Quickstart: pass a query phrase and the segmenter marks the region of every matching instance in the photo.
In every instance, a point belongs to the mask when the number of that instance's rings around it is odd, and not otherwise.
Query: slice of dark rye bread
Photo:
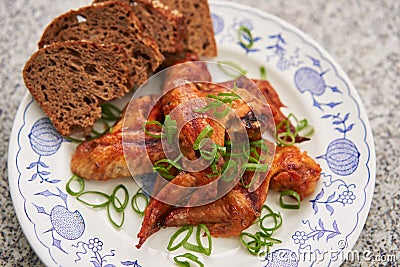
[[[106,101],[121,97],[131,89],[130,78],[129,59],[124,49],[119,45],[114,44],[102,45],[96,43],[84,41],[65,41],[51,44],[35,52],[27,62],[23,71],[23,76],[26,86],[36,101],[51,120],[58,132],[65,136],[82,131],[88,133],[97,119],[101,117],[101,104]]]
[[[184,18],[184,24],[186,25],[187,31],[186,47],[188,51],[193,52],[200,56],[211,57],[217,56],[217,46],[214,37],[214,32],[209,7],[207,0],[160,0],[163,4],[173,10],[176,10],[182,13]]]
[[[147,80],[149,73],[156,70],[159,65],[163,62],[164,58],[154,40],[143,36],[143,26],[136,16],[132,13],[129,5],[119,1],[108,1],[110,2],[101,3],[84,7],[77,10],[72,10],[54,19],[46,28],[39,43],[39,48],[43,47],[52,43],[73,40],[86,40],[102,44],[109,44],[113,43],[122,45],[126,51],[130,59],[131,73],[134,85],[140,85]]]
[[[131,11],[136,15],[141,22],[144,28],[144,36],[152,38],[156,41],[161,52],[166,53],[179,53],[183,51],[184,45],[184,39],[186,36],[186,28],[183,22],[183,15],[179,12],[175,10],[171,10],[158,1],[144,0],[118,0],[125,3],[131,7]],[[108,0],[94,0],[93,4],[110,1]]]

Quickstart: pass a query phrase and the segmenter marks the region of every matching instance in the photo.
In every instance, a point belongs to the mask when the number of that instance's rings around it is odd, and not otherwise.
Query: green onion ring
[[[249,49],[250,48],[254,45],[254,39],[253,37],[250,29],[244,26],[240,26],[239,30],[238,31],[238,39],[241,44],[245,47]],[[243,40],[242,34],[246,34],[249,39],[249,41],[247,45],[245,42],[247,40]]]
[[[157,166],[153,167],[153,170],[157,172],[163,177],[169,180],[171,180],[175,178],[175,176],[170,174],[167,168],[160,166]]]
[[[272,231],[273,232],[281,227],[282,223],[282,219],[280,213],[270,213],[265,215],[260,219],[259,223],[260,227],[264,232],[267,232]],[[269,217],[272,217],[274,221],[274,226],[272,227],[265,227],[263,224],[264,220]]]
[[[260,78],[261,80],[265,80],[267,79],[267,75],[266,68],[263,66],[261,66],[260,69]]]
[[[75,174],[69,179],[69,180],[66,185],[66,190],[68,194],[72,196],[76,196],[80,194],[84,191],[85,186],[85,182],[84,179]],[[76,192],[71,189],[70,184],[75,181],[77,181],[79,184],[79,190],[77,191]]]
[[[204,252],[205,255],[210,256],[212,248],[212,242],[211,235],[206,225],[202,224],[199,224],[197,228],[196,237],[197,242],[199,246]],[[208,240],[208,248],[205,248],[202,243],[201,240],[200,236],[201,234],[201,229],[203,229],[204,230]]]
[[[120,184],[116,186],[113,191],[110,198],[111,199],[110,201],[114,208],[119,212],[123,211],[126,207],[128,203],[129,199],[129,194],[127,188],[122,184]],[[115,203],[115,199],[117,199],[120,205],[121,203],[122,202],[118,200],[117,194],[120,189],[122,189],[124,193],[124,200],[122,204],[123,205],[117,206],[117,204]]]
[[[223,61],[219,61],[218,64],[218,68],[225,74],[233,78],[237,78],[241,76],[243,76],[247,74],[247,71],[245,70],[236,63],[232,61],[225,60]],[[235,71],[235,73],[231,73],[233,72],[232,67]]]
[[[115,227],[118,228],[122,227],[123,224],[125,219],[125,215],[124,210],[120,211],[116,210],[117,212],[122,214],[121,218],[121,222],[119,224],[112,218],[110,210],[110,206],[113,206],[111,205],[107,205],[107,212],[108,218]],[[122,206],[122,204],[118,198],[115,198],[119,203],[120,206]]]
[[[242,168],[248,170],[248,171],[263,172],[267,172],[269,167],[268,164],[252,163],[244,163],[243,165],[242,163]]]
[[[160,122],[156,121],[146,121],[148,122],[144,122],[142,127],[146,135],[150,136],[154,138],[160,138],[163,136],[160,134],[158,135],[150,133],[146,128],[147,125],[156,125],[161,127],[162,129],[163,125]]]
[[[167,247],[168,251],[172,251],[176,250],[182,246],[187,242],[193,231],[193,226],[183,226],[175,232],[171,238]],[[173,243],[178,236],[185,231],[187,231],[186,235],[179,243],[174,246],[173,247]]]
[[[301,201],[300,195],[295,191],[293,190],[285,190],[280,193],[280,206],[285,209],[300,209],[301,203],[300,205]],[[284,196],[288,196],[293,197],[297,200],[297,204],[288,204],[284,203],[284,199],[283,201]]]
[[[139,189],[136,193],[132,198],[131,203],[132,208],[136,213],[140,215],[144,215],[145,211],[149,203],[149,200],[146,194],[144,194],[142,189]],[[137,200],[139,198],[145,199],[146,203],[145,208],[142,210],[141,211],[138,205]]]
[[[179,265],[177,266],[184,267],[190,267],[190,263],[187,261],[180,261],[179,258],[185,258],[195,263],[200,267],[204,267],[204,265],[203,263],[199,261],[198,257],[190,253],[184,253],[186,254],[179,255],[174,257],[174,261]]]
[[[213,129],[210,125],[207,125],[199,134],[195,141],[193,145],[193,149],[196,150],[200,149],[199,148],[200,141],[207,137],[211,137],[211,134],[212,136],[214,130]]]
[[[110,202],[110,196],[102,192],[96,191],[85,191],[87,192],[83,192],[76,196],[76,199],[82,203],[93,208],[98,208],[108,206]],[[90,194],[97,195],[98,195],[107,199],[108,200],[100,204],[93,204],[86,201],[82,199],[82,196],[88,195],[92,195]]]

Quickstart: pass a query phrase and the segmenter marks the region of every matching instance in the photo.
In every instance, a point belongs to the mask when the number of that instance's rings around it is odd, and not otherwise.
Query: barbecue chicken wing
[[[151,164],[145,164],[141,158],[136,155],[143,155],[148,152],[152,162],[165,158],[160,139],[147,137],[143,143],[143,130],[142,125],[147,119],[144,114],[147,109],[149,111],[157,97],[153,96],[145,96],[140,98],[134,99],[132,104],[137,108],[137,113],[133,114],[127,114],[123,113],[120,120],[114,125],[110,132],[94,140],[84,142],[77,146],[76,150],[71,159],[71,168],[72,172],[83,178],[94,180],[105,180],[131,176],[125,158],[126,156],[133,155],[129,157],[131,160],[130,164],[131,168],[135,168],[137,174],[153,172]],[[149,119],[160,120],[161,112],[161,105],[155,105],[150,114]],[[123,130],[124,124],[129,126],[129,135],[125,135],[125,142],[129,142],[130,145],[123,147]]]

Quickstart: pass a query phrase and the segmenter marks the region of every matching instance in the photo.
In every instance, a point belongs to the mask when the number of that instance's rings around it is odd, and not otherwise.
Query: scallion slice
[[[265,80],[267,79],[267,75],[266,68],[263,66],[261,66],[260,69],[260,78],[261,80]]]
[[[301,203],[301,198],[299,194],[296,191],[292,190],[285,190],[280,193],[280,206],[285,209],[300,209]],[[285,196],[289,196],[296,199],[297,203],[298,204],[288,204],[284,202],[284,198]]]
[[[212,242],[211,235],[207,227],[203,224],[199,224],[197,227],[196,236],[197,245],[191,244],[193,243],[185,242],[183,245],[183,247],[194,252],[201,253],[206,255],[209,256],[211,255],[212,247]],[[204,247],[204,246],[201,241],[201,230],[202,228],[205,232],[208,242],[208,247]]]
[[[84,179],[75,174],[69,179],[69,180],[66,185],[66,190],[68,194],[72,196],[76,196],[80,194],[84,191],[85,185]],[[79,190],[77,191],[73,191],[73,189],[71,187],[71,183],[75,183],[76,181],[79,185]]]
[[[162,134],[161,133],[159,134],[154,134],[148,131],[146,128],[147,125],[156,125],[160,127],[161,129],[163,126],[160,122],[156,121],[146,121],[148,122],[144,122],[142,128],[143,126],[143,129],[146,135],[147,135],[154,138],[162,138]]]
[[[204,139],[208,137],[208,139],[212,135],[214,130],[213,129],[210,125],[207,125],[199,134],[195,141],[193,145],[193,149],[196,150],[198,150],[200,147],[200,142]]]
[[[129,194],[127,188],[122,184],[118,184],[114,189],[110,198],[110,201],[116,211],[120,212],[124,210],[126,207],[129,201]],[[120,201],[117,195],[119,190],[122,190],[124,194],[123,201],[123,202]],[[116,199],[118,203],[115,202]]]
[[[184,245],[184,243],[186,243],[190,237],[193,231],[193,226],[183,226],[175,232],[171,238],[167,247],[168,251],[172,251],[176,250]],[[186,232],[186,234],[182,240],[175,245],[174,244],[175,240],[184,232]]]
[[[189,267],[191,266],[189,262],[190,261],[183,261],[179,259],[181,258],[185,258],[195,263],[200,267],[204,267],[204,264],[200,261],[199,261],[198,257],[194,255],[191,253],[184,253],[186,254],[175,256],[174,259],[175,262],[178,266],[183,267]]]
[[[267,172],[269,167],[268,164],[252,163],[244,163],[243,165],[242,163],[242,168],[247,170],[248,171],[263,172]]]
[[[146,209],[149,203],[149,200],[147,196],[143,191],[142,189],[139,189],[136,193],[132,198],[131,203],[132,208],[136,213],[140,215],[144,215]],[[140,208],[138,203],[138,199],[141,199],[139,198],[144,199],[145,203],[145,207],[142,209]]]
[[[125,213],[123,209],[121,210],[119,210],[115,209],[116,213],[116,214],[120,216],[120,220],[119,223],[116,221],[115,214],[113,216],[111,208],[115,206],[113,205],[107,205],[107,213],[109,221],[117,228],[123,227],[121,226],[123,225],[125,218]],[[124,206],[123,205],[119,199],[117,198],[113,198],[117,200],[119,208],[120,207]],[[114,205],[116,206],[118,205],[116,204]]]
[[[173,137],[174,135],[177,131],[177,124],[176,120],[172,120],[170,116],[171,115],[166,115],[165,118],[164,122],[165,134],[166,135],[168,144],[172,144],[173,142]]]
[[[96,191],[85,191],[87,192],[83,192],[76,196],[76,199],[82,203],[93,208],[99,208],[104,207],[109,205],[110,201],[110,196],[102,192]],[[90,203],[87,199],[86,201],[84,197],[95,198],[103,198],[104,200],[99,203]]]
[[[237,78],[241,76],[243,76],[247,74],[247,71],[241,67],[241,66],[234,62],[232,61],[224,60],[218,62],[218,66],[223,73],[233,78]]]
[[[210,256],[212,249],[212,242],[211,235],[206,225],[202,224],[199,224],[197,228],[196,236],[196,240],[201,250],[203,251],[205,255]],[[207,237],[208,245],[208,247],[204,247],[201,241],[201,229],[203,229]]]

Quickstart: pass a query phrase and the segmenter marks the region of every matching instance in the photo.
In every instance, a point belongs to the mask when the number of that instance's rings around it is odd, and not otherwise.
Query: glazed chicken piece
[[[281,108],[286,107],[281,101],[277,93],[271,84],[266,80],[249,79],[243,76],[237,79],[221,83],[219,84],[231,89],[235,86],[246,89],[256,95],[256,99],[266,100],[268,104],[274,119],[275,125],[276,126],[283,121],[287,121],[287,117],[282,113]],[[309,140],[309,138],[297,135],[295,139],[295,143],[300,143]],[[279,129],[279,132],[286,132],[286,126],[284,125]],[[294,132],[294,126],[290,123],[291,127],[291,131]],[[258,95],[261,90],[262,96]]]
[[[312,158],[308,156],[306,152],[301,152],[299,148],[295,146],[291,146],[287,147],[277,147],[275,152],[274,161],[269,172],[271,177],[270,188],[276,191],[281,191],[289,189],[297,192],[300,196],[303,199],[311,194],[315,191],[316,184],[320,178],[321,168]]]
[[[191,225],[205,224],[208,228],[212,236],[217,237],[224,237],[239,236],[241,232],[251,226],[260,215],[262,207],[267,197],[270,177],[268,175],[254,192],[250,192],[239,183],[223,197],[209,204],[197,207],[183,208],[177,208],[170,212],[162,221],[164,227]],[[253,178],[254,172],[247,172],[246,171],[243,178],[248,184]]]
[[[225,130],[222,125],[212,120],[206,116],[199,116],[194,110],[204,107],[207,103],[201,95],[193,81],[204,80],[206,81],[211,79],[210,75],[204,62],[189,63],[179,64],[168,70],[167,69],[166,80],[163,87],[164,94],[161,101],[163,109],[164,115],[170,115],[172,120],[177,122],[178,128],[182,127],[178,137],[180,149],[188,164],[200,157],[199,152],[194,149],[194,145],[196,140],[200,134],[207,126],[211,126],[213,133],[208,137],[216,144],[220,146],[224,146],[225,138]],[[218,183],[213,183],[219,176],[211,178],[208,175],[213,173],[210,167],[201,172],[189,173],[183,172],[179,174],[168,184],[161,188],[156,198],[151,199],[149,205],[146,209],[141,229],[138,235],[139,239],[138,249],[142,245],[149,236],[160,229],[160,220],[175,207],[164,198],[169,197],[174,203],[184,199],[188,201],[182,205],[192,205],[202,199],[215,198],[218,188]],[[188,187],[195,187],[204,186],[210,184],[206,191],[203,189],[200,194],[196,189],[185,194],[178,190],[174,191],[175,186]],[[218,168],[222,167],[223,161],[221,156],[217,164]],[[160,186],[156,184],[155,187],[159,188]]]
[[[131,158],[130,167],[135,169],[136,175],[152,172],[152,168],[151,164],[145,164],[141,157],[137,157],[137,155],[144,155],[147,149],[152,162],[165,158],[160,139],[147,137],[143,143],[143,130],[142,128],[143,122],[147,120],[147,115],[145,111],[154,106],[148,120],[159,120],[162,115],[161,106],[154,104],[158,97],[152,96],[145,96],[140,98],[134,99],[132,105],[138,108],[136,114],[127,114],[123,113],[120,120],[114,125],[111,132],[93,140],[84,142],[77,146],[76,150],[71,159],[71,168],[72,172],[83,178],[94,180],[105,180],[131,176],[125,157]],[[123,148],[123,132],[124,126],[130,125],[128,130],[130,134],[125,134],[125,142],[132,144]]]
[[[261,186],[251,193],[240,184],[222,198],[212,203],[203,206],[190,208],[179,208],[172,210],[161,222],[165,227],[176,226],[206,224],[211,234],[216,237],[220,237],[239,236],[241,232],[253,224],[260,214],[263,205],[266,199],[269,187],[271,187],[275,190],[292,189],[299,193],[302,199],[307,196],[315,190],[316,183],[319,179],[321,170],[318,164],[304,152],[302,152],[296,147],[278,147],[274,157],[273,164]],[[246,172],[243,179],[251,179],[249,177],[252,173]]]

